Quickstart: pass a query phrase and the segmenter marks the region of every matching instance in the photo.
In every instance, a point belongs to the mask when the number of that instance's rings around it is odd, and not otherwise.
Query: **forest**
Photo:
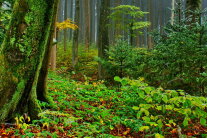
[[[0,138],[207,138],[207,0],[0,0]]]

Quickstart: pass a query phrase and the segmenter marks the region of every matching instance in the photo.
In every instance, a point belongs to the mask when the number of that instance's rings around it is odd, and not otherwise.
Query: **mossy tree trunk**
[[[0,122],[4,122],[14,118],[17,114],[21,115],[26,113],[33,119],[37,118],[38,114],[41,110],[37,102],[37,85],[39,76],[41,76],[40,72],[43,65],[43,60],[49,48],[51,41],[51,36],[53,31],[54,21],[56,13],[57,8],[58,0],[52,0],[48,1],[44,0],[16,0],[14,5],[13,12],[8,31],[7,30],[6,36],[0,50]]]

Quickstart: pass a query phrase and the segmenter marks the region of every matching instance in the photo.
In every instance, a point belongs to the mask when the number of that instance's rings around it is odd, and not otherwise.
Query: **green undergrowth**
[[[138,80],[131,80],[127,78],[122,79],[118,77],[113,78],[121,85],[117,88],[107,88],[102,81],[90,82],[92,81],[79,82],[61,77],[51,73],[49,75],[49,95],[53,98],[55,106],[59,107],[56,109],[48,109],[48,103],[40,103],[44,111],[39,115],[42,119],[33,121],[32,125],[28,125],[24,120],[19,118],[18,128],[12,129],[8,129],[6,133],[12,133],[17,136],[25,136],[74,137],[83,137],[87,138],[98,137],[102,138],[125,137],[153,137],[157,138],[168,137],[176,137],[180,136],[185,137],[189,136],[200,137],[206,137],[207,129],[206,119],[207,115],[206,108],[207,98],[192,96],[180,90],[177,91],[173,90],[164,90],[161,88],[157,88],[151,87],[144,83],[142,77]]]
[[[90,45],[92,46],[88,49],[85,48],[84,44],[79,44],[78,57],[78,62],[76,67],[74,69],[72,66],[72,49],[71,51],[72,43],[70,42],[66,44],[68,44],[68,47],[66,51],[64,51],[62,44],[59,44],[57,51],[57,71],[59,74],[63,74],[68,77],[72,78],[72,79],[80,81],[84,81],[85,79],[84,75],[89,77],[94,80],[97,80],[98,64],[94,59],[98,54],[97,48],[94,47],[96,46]]]

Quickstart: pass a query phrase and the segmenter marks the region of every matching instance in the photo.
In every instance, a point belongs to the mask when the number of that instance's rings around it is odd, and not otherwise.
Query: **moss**
[[[9,28],[2,46],[1,53],[3,58],[0,57],[0,61],[4,61],[1,69],[0,67],[0,81],[4,81],[5,85],[1,84],[0,91],[0,96],[6,93],[7,95],[5,100],[0,102],[0,112],[2,113],[0,116],[0,122],[13,117],[17,113],[22,114],[28,112],[31,118],[35,119],[41,111],[41,109],[37,102],[37,91],[36,89],[41,68],[44,65],[42,64],[45,54],[48,49],[48,45],[50,42],[52,29],[54,18],[54,10],[58,0],[54,0],[54,3],[50,1],[40,0],[16,0],[13,13],[12,18],[10,22]],[[9,74],[9,78],[7,79],[7,74]],[[8,89],[11,85],[12,89]],[[46,94],[45,92],[45,97],[47,97]]]
[[[8,118],[9,116],[10,118],[13,117],[8,115],[15,111],[17,105],[22,96],[24,89],[25,82],[23,81],[21,81],[18,86],[17,89],[12,98],[7,104],[3,104],[5,105],[0,109],[0,114],[1,112],[0,117],[0,122],[2,122]]]

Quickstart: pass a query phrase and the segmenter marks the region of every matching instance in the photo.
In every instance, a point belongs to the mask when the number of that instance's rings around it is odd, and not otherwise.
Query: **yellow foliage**
[[[70,29],[76,30],[78,27],[75,23],[74,25],[74,22],[69,19],[66,20],[62,22],[57,22],[56,25],[59,30]]]

